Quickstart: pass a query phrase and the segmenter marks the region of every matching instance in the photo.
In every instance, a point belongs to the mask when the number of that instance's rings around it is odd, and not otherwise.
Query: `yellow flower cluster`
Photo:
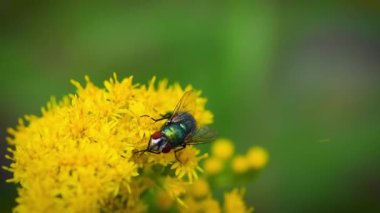
[[[161,128],[165,121],[154,122],[143,114],[158,118],[162,114],[172,111],[185,91],[192,89],[190,85],[183,89],[177,84],[170,86],[166,80],[161,81],[156,85],[154,77],[147,86],[132,83],[132,77],[119,81],[115,75],[104,83],[105,88],[96,87],[87,76],[85,86],[76,81],[71,81],[77,88],[77,93],[68,95],[58,102],[53,98],[42,111],[42,116],[25,116],[14,129],[9,129],[10,135],[7,139],[10,145],[8,158],[12,160],[11,165],[3,168],[13,173],[13,178],[7,181],[19,184],[16,212],[145,212],[157,205],[162,211],[176,208],[183,212],[195,211],[194,209],[208,209],[212,212],[220,212],[221,208],[219,202],[212,197],[210,187],[206,180],[197,176],[203,171],[198,162],[208,155],[201,153],[196,147],[188,146],[177,154],[181,162],[176,160],[174,152],[158,154],[135,152],[147,148],[150,135]],[[212,113],[205,109],[206,100],[197,91],[196,109],[193,115],[199,126],[210,124],[213,119]],[[224,211],[229,212],[235,208],[245,212],[251,210],[244,205],[241,191],[234,190],[225,195]],[[222,159],[229,159],[233,154],[233,147],[230,142],[221,140],[211,153]],[[257,155],[257,151],[253,150],[249,160],[254,168],[261,168],[267,161]],[[214,166],[210,160],[215,159],[214,155],[205,166],[206,172],[222,169],[223,165]]]
[[[229,213],[246,213],[254,211],[252,207],[247,207],[243,200],[244,190],[233,189],[231,192],[225,193],[224,200],[224,206],[221,206],[218,200],[214,198],[209,184],[206,179],[200,178],[192,184],[185,187],[179,188],[184,189],[189,193],[186,193],[183,199],[184,204],[179,207],[179,211],[182,213],[207,212],[214,213],[218,213],[222,212]],[[156,202],[159,209],[165,212],[171,210],[173,202],[167,194],[163,193],[159,193],[156,198]]]
[[[268,160],[268,154],[266,150],[261,147],[256,146],[249,149],[247,154],[245,155],[247,156],[240,155],[235,157],[232,164],[233,170],[237,173],[242,173],[246,172],[251,169],[253,169],[257,170],[262,168],[267,164]]]
[[[266,166],[269,156],[266,150],[261,147],[256,146],[249,149],[246,155],[240,155],[234,156],[234,147],[232,141],[222,138],[215,141],[212,147],[212,154],[210,158],[206,160],[204,165],[205,171],[208,175],[216,175],[224,171],[231,169],[234,173],[239,174],[247,173],[247,172],[259,170]],[[229,164],[232,168],[226,168]],[[232,158],[232,162],[227,162]]]

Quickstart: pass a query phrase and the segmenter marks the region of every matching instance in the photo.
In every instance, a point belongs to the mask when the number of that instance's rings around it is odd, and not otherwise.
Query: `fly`
[[[212,129],[207,126],[203,126],[198,128],[195,120],[193,114],[192,114],[196,106],[196,100],[197,96],[193,89],[184,93],[183,95],[172,112],[167,113],[160,118],[156,119],[146,115],[143,117],[149,117],[155,122],[167,119],[167,122],[162,126],[160,130],[153,133],[150,138],[147,148],[140,152],[148,152],[157,154],[164,153],[168,153],[172,150],[174,150],[175,156],[178,161],[180,161],[178,158],[177,153],[182,150],[188,145],[192,145],[208,143],[216,139],[217,133]]]

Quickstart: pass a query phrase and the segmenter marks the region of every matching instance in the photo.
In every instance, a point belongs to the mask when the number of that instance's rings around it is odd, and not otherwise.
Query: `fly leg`
[[[182,150],[186,147],[186,144],[183,144],[182,147],[174,151],[175,156],[176,160],[180,162],[182,165],[182,163],[179,159],[177,153]]]
[[[143,115],[139,117],[147,117],[151,118],[154,122],[156,122],[167,119],[171,118],[169,117],[165,115],[164,115],[160,118],[154,118],[148,115]]]
[[[160,114],[161,117],[159,118],[154,118],[148,115],[143,115],[139,117],[148,117],[152,119],[153,121],[157,122],[162,120],[169,119],[172,117],[172,113],[169,112],[165,114]]]
[[[153,152],[149,150],[149,148],[151,145],[151,136],[150,138],[146,149],[137,151],[134,151],[134,153],[141,153],[140,155],[141,157],[141,154],[147,151],[150,152],[152,152],[153,154]],[[145,134],[144,135],[145,137]]]

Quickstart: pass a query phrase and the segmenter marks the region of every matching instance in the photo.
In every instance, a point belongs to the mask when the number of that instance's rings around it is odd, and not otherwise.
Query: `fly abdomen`
[[[190,113],[184,112],[185,113],[181,113],[176,116],[175,123],[178,123],[183,128],[186,133],[187,134],[185,135],[194,133],[194,132],[196,128],[196,123],[194,118]]]

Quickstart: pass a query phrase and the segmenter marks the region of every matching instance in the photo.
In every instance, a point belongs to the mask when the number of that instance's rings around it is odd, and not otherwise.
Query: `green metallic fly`
[[[167,119],[168,121],[163,125],[159,131],[157,131],[151,135],[147,148],[140,152],[148,152],[157,154],[162,153],[168,153],[172,150],[174,150],[175,156],[178,161],[180,161],[178,158],[177,153],[188,145],[193,145],[207,143],[211,142],[217,138],[217,134],[214,130],[207,126],[202,126],[201,128],[197,128],[196,122],[192,114],[194,112],[196,105],[196,100],[197,96],[193,89],[184,93],[180,100],[177,104],[173,112],[167,113],[160,118],[155,119],[145,114],[143,117],[149,117],[155,122]]]

